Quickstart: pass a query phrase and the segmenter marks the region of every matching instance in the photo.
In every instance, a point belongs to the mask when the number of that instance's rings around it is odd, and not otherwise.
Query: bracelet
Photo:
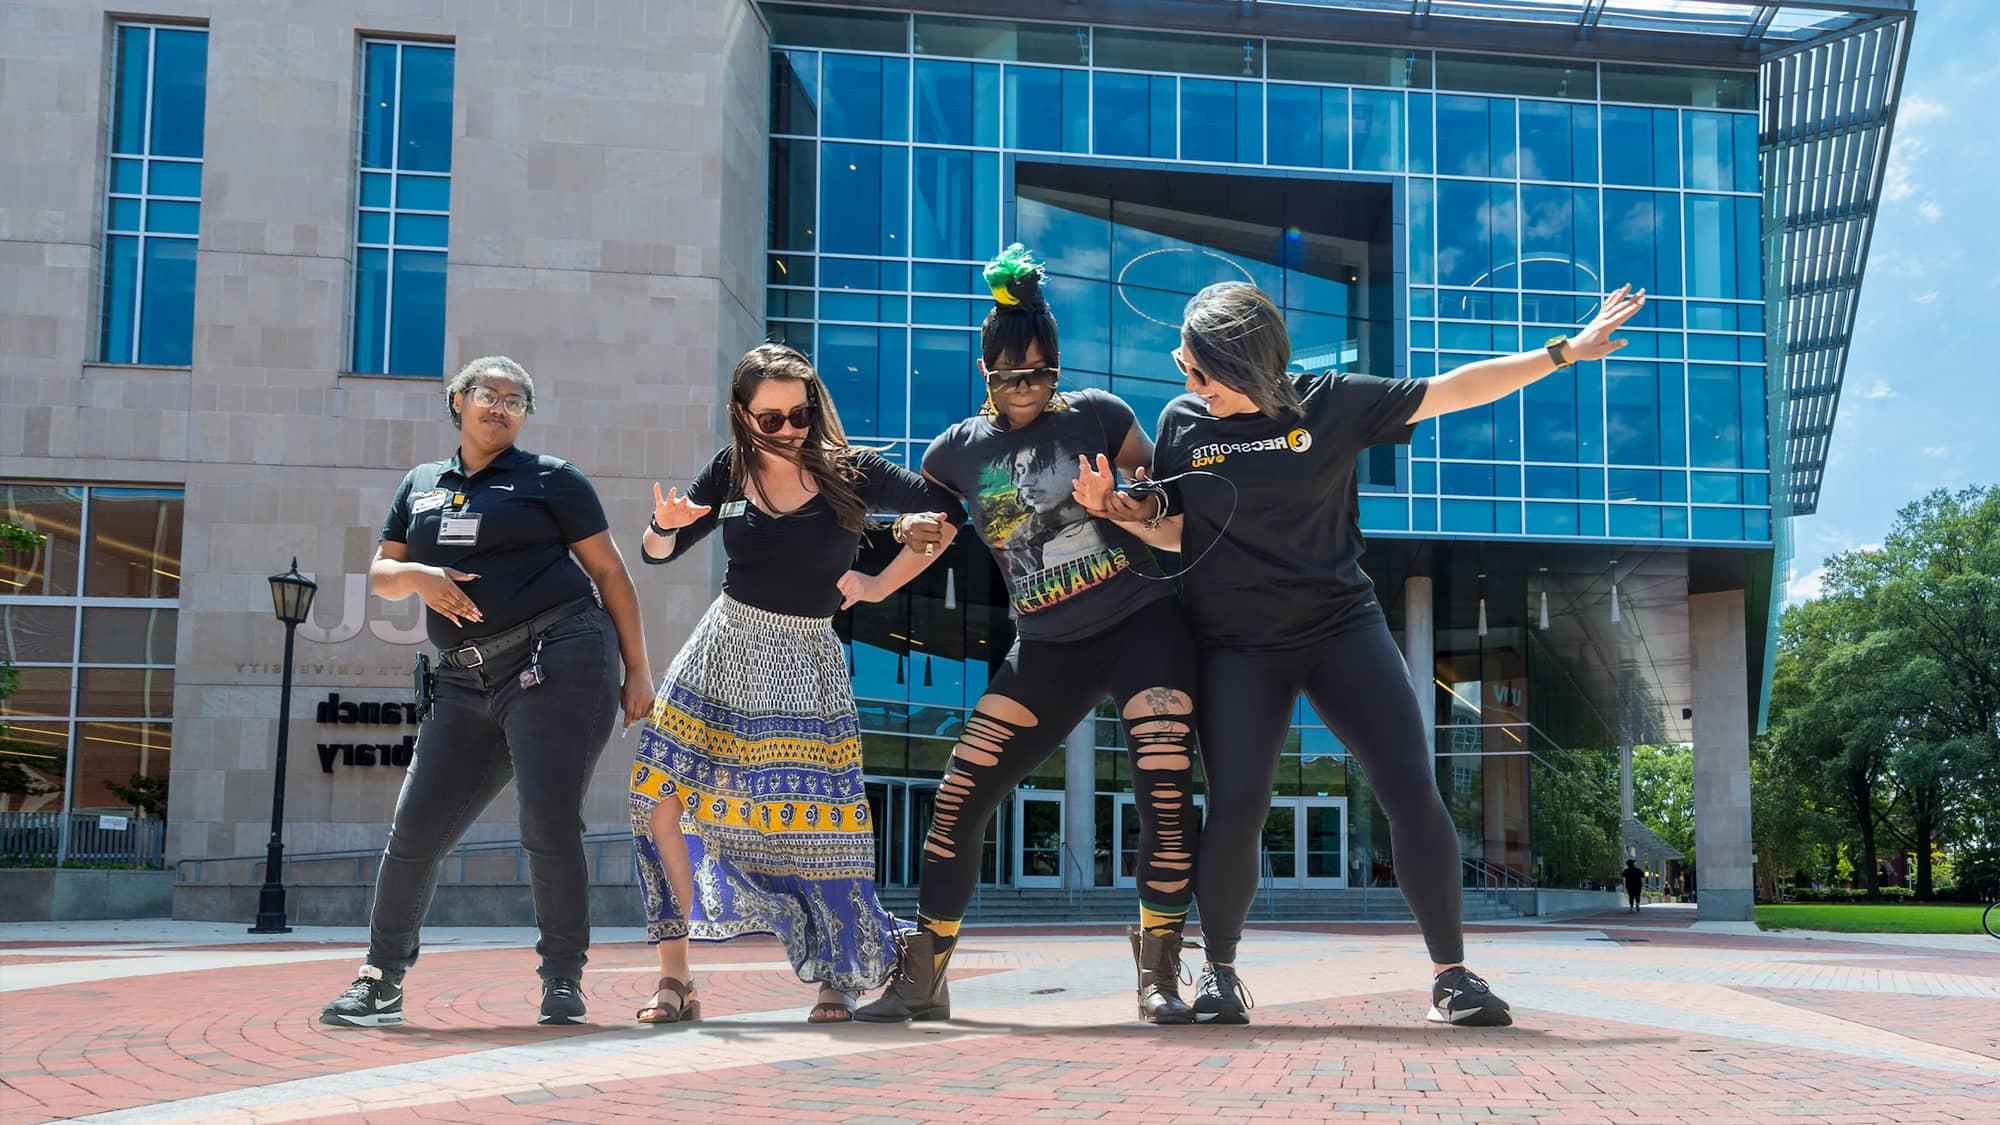
[[[908,529],[904,521],[910,518],[910,514],[906,513],[897,517],[890,526],[890,533],[893,541],[899,544],[907,544],[908,538]]]
[[[648,529],[656,536],[663,539],[672,537],[677,533],[673,530],[665,529],[661,528],[653,518],[649,517]]]

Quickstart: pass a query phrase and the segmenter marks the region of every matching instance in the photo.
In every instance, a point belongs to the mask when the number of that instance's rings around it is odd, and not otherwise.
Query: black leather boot
[[[949,952],[941,963],[936,956],[937,941],[934,935],[920,928],[899,935],[897,968],[883,994],[875,1000],[854,1010],[853,1018],[861,1022],[882,1023],[950,1019],[950,999],[944,971]]]
[[[1133,926],[1128,931],[1138,975],[1137,991],[1138,1015],[1146,1022],[1158,1024],[1190,1024],[1195,1022],[1195,1010],[1179,996],[1182,936],[1174,931],[1158,935]]]

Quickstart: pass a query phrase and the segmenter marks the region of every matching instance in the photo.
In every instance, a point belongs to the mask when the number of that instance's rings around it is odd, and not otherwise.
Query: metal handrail
[[[286,854],[284,861],[287,881],[293,864],[345,860],[354,860],[357,882],[362,862],[378,858],[383,854],[380,848],[368,849],[352,849]],[[459,843],[445,858],[459,858],[460,882],[464,877],[464,862],[468,855],[513,850],[516,854],[517,882],[520,876],[519,866],[525,853],[523,842],[517,839]],[[261,853],[254,855],[186,858],[176,861],[176,882],[187,882],[186,870],[191,864],[199,871],[204,865],[237,862],[253,862],[249,882],[261,882],[264,876],[262,865],[266,857]],[[581,841],[593,847],[593,871],[601,870],[605,847],[610,844],[629,843],[632,839],[630,832],[586,833]]]
[[[1080,861],[1069,840],[1065,840],[1060,844],[1066,860],[1072,864],[1080,877],[1075,880],[1066,880],[1066,901],[1069,911],[1073,914],[1077,906],[1077,893],[1080,887],[1094,880],[1094,871]]]

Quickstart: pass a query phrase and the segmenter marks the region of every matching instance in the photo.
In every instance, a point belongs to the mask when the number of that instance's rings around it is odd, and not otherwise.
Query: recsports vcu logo
[[[1281,436],[1246,442],[1230,442],[1212,443],[1197,447],[1191,451],[1191,469],[1200,469],[1224,463],[1232,455],[1283,451],[1298,454],[1306,453],[1312,446],[1312,436],[1304,427],[1298,427]]]

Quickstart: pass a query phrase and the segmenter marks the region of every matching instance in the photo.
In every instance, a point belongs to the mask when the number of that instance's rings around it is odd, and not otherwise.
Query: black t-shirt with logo
[[[1323,373],[1296,378],[1304,415],[1279,420],[1256,414],[1212,418],[1199,398],[1187,394],[1168,404],[1159,421],[1153,476],[1163,479],[1194,471],[1222,476],[1235,485],[1234,514],[1230,486],[1199,475],[1171,485],[1175,511],[1183,513],[1182,557],[1192,567],[1181,580],[1190,622],[1201,644],[1266,651],[1308,644],[1343,631],[1379,612],[1371,582],[1359,564],[1365,545],[1357,521],[1356,458],[1371,445],[1409,442],[1414,428],[1409,420],[1423,400],[1425,381]]]
[[[640,553],[647,563],[660,564],[680,558],[720,525],[728,561],[722,589],[731,599],[768,612],[799,617],[830,617],[840,609],[842,598],[836,583],[853,566],[862,531],[846,529],[818,492],[792,512],[775,516],[760,508],[733,479],[730,447],[722,448],[685,492],[690,500],[711,509],[676,533],[674,550],[663,559]],[[853,451],[854,486],[870,512],[942,513],[954,524],[961,519],[956,501],[917,474],[867,449]]]
[[[483,620],[460,627],[425,607],[428,638],[443,650],[504,632],[566,602],[595,594],[593,583],[571,554],[570,545],[606,530],[608,524],[598,496],[582,472],[566,461],[509,447],[476,474],[464,475],[457,452],[447,460],[419,465],[406,475],[394,498],[382,530],[381,539],[405,544],[411,561],[480,575],[460,587],[480,610]]]
[[[1093,636],[1151,602],[1174,595],[1147,547],[1123,528],[1087,514],[1072,498],[1079,456],[1114,458],[1137,421],[1129,405],[1106,391],[1087,389],[1063,393],[1067,408],[1049,411],[1016,431],[1002,417],[978,416],[959,422],[934,439],[923,459],[924,472],[961,496],[976,528],[999,564],[1009,591],[1020,638],[1058,643]]]

